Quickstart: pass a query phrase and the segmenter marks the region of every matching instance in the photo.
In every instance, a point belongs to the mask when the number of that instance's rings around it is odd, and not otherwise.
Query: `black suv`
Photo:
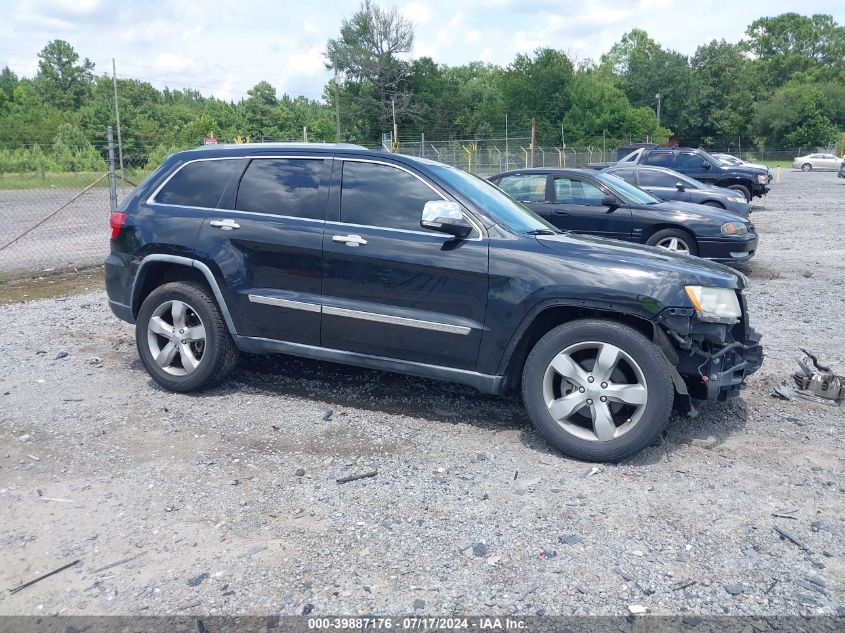
[[[260,144],[210,147],[173,154],[139,186],[112,217],[111,255],[106,259],[106,284],[112,311],[135,326],[139,357],[154,380],[170,390],[191,391],[221,380],[236,364],[239,352],[277,352],[459,382],[496,395],[518,387],[534,425],[550,442],[568,455],[587,460],[618,460],[652,443],[667,423],[673,403],[687,408],[690,397],[721,400],[737,394],[746,375],[759,367],[762,356],[756,333],[749,327],[742,291],[746,278],[725,266],[640,246],[588,236],[565,235],[489,183],[457,169],[430,161],[343,145]]]
[[[755,197],[763,197],[769,190],[770,175],[767,169],[745,165],[730,165],[722,162],[702,149],[681,147],[641,148],[621,158],[614,166],[618,167],[635,164],[664,167],[686,175],[698,181],[741,192],[749,203]]]

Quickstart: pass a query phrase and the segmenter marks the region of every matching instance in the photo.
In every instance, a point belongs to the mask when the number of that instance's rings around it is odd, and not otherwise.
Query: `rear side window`
[[[556,199],[559,204],[563,204],[589,206],[602,206],[604,195],[602,191],[590,183],[565,177],[555,177],[554,184]]]
[[[636,185],[636,182],[633,168],[624,168],[620,169],[615,169],[606,173],[610,173],[609,174],[625,180],[625,181]]]
[[[529,202],[542,202],[546,200],[546,186],[547,176],[544,174],[517,174],[503,177],[499,182],[498,186],[509,195],[518,201]]]
[[[674,187],[676,182],[678,181],[677,177],[654,170],[642,169],[644,170],[639,170],[639,182],[640,186],[670,187]]]
[[[426,201],[441,200],[441,196],[416,177],[404,171],[388,165],[350,161],[344,161],[343,165],[341,195],[341,222],[386,228],[425,231],[420,225],[421,214]]]
[[[697,154],[689,152],[684,152],[679,154],[676,166],[679,169],[702,169],[705,161],[703,157]]]
[[[650,165],[665,166],[667,167],[672,165],[673,157],[673,153],[664,151],[652,151],[646,156],[645,163]]]
[[[209,208],[217,208],[221,198],[228,184],[239,172],[242,167],[242,161],[238,159],[225,159],[221,160],[202,160],[188,163],[176,172],[158,193],[155,198],[155,202],[163,204]]]
[[[323,159],[254,159],[250,163],[240,183],[235,207],[237,210],[314,219],[325,219],[325,203],[321,204],[319,192],[320,181],[323,168]]]

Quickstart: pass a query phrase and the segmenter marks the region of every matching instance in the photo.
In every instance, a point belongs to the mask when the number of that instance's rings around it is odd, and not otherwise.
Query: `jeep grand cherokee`
[[[652,248],[582,235],[564,234],[489,183],[457,169],[434,162],[346,145],[252,144],[198,149],[173,154],[132,193],[111,219],[111,252],[106,261],[106,283],[112,311],[135,326],[138,354],[152,378],[169,390],[188,391],[205,388],[224,378],[236,364],[239,352],[289,354],[464,383],[492,395],[519,388],[532,423],[552,444],[570,456],[591,461],[618,460],[652,443],[667,423],[673,404],[687,408],[691,398],[721,400],[737,395],[746,375],[756,370],[763,359],[758,337],[749,325],[742,293],[746,278],[725,266]]]

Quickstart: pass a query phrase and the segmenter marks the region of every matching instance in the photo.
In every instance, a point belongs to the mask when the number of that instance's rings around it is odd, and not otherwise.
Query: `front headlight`
[[[738,322],[741,316],[741,311],[738,299],[735,291],[728,288],[722,288],[698,286],[686,286],[684,290],[695,308],[699,318],[703,321],[731,324]]]
[[[758,184],[766,184],[767,180],[767,175],[763,174],[756,176]]]
[[[728,197],[728,201],[732,202],[733,203],[746,203],[747,205],[747,201],[744,197],[740,197],[736,196],[738,197]]]
[[[726,236],[735,235],[745,235],[749,232],[746,224],[739,222],[729,222],[722,225],[720,230],[722,235]]]

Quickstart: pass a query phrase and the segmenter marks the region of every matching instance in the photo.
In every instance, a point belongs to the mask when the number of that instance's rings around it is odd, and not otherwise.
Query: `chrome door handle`
[[[239,229],[240,225],[233,220],[229,219],[223,220],[211,220],[209,223],[210,226],[227,230]]]
[[[356,247],[360,245],[366,245],[368,241],[357,235],[336,235],[332,237],[332,242],[345,243],[347,246]]]

